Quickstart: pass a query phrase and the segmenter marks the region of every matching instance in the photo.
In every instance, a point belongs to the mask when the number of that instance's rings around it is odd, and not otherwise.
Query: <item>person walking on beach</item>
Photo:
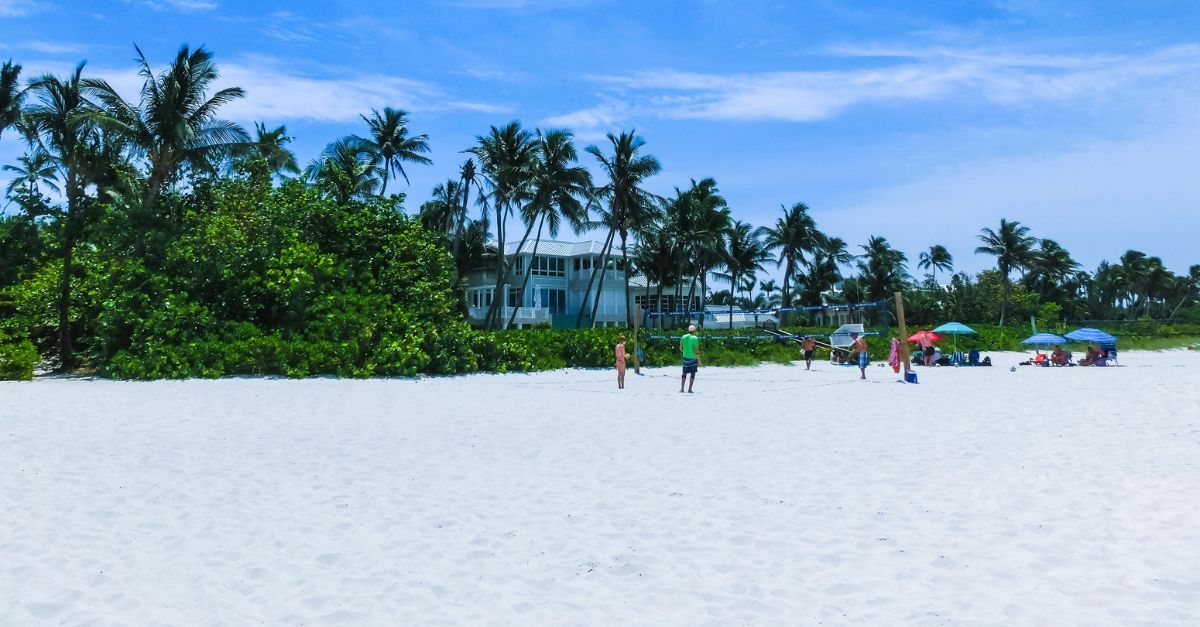
[[[815,340],[810,336],[804,336],[802,343],[803,356],[806,363],[806,370],[810,370],[813,357],[815,350]]]
[[[615,347],[615,362],[617,374],[618,389],[624,389],[624,380],[626,371],[627,359],[625,345],[627,340],[625,336],[621,336]]]
[[[697,371],[700,364],[699,337],[695,336],[696,326],[690,325],[688,329],[688,333],[681,337],[679,344],[682,357],[682,371],[680,393],[684,393],[684,385],[690,374],[690,380],[687,384],[687,393],[691,393]]]
[[[856,333],[852,333],[851,338],[853,342],[851,352],[856,355],[857,363],[861,373],[861,379],[865,381],[865,370],[869,363],[868,350],[865,337],[861,336]]]

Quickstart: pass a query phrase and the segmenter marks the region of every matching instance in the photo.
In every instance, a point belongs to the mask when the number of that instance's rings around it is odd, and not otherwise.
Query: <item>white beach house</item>
[[[506,244],[505,253],[514,267],[511,279],[501,290],[502,324],[513,318],[512,327],[552,326],[558,328],[574,328],[582,305],[586,302],[583,326],[590,326],[590,314],[596,294],[601,293],[594,325],[598,327],[623,327],[627,325],[623,271],[619,248],[613,247],[604,272],[592,273],[601,263],[603,244],[595,241],[577,242],[542,240],[534,253],[534,242],[528,240],[517,254],[518,241]],[[677,299],[675,286],[666,286],[660,291],[657,284],[648,284],[644,276],[634,275],[630,277],[631,299],[635,307],[647,312],[677,312],[685,308],[695,312],[694,319],[703,317],[705,326],[720,328],[729,326],[730,312],[728,306],[708,306],[701,315],[701,294],[685,286]],[[480,269],[468,275],[466,294],[470,322],[481,325],[496,295],[496,277],[494,269]],[[760,326],[764,321],[776,319],[768,314],[743,312],[733,308],[734,327]],[[528,280],[523,297],[520,288],[528,272]],[[690,292],[691,306],[686,306]]]

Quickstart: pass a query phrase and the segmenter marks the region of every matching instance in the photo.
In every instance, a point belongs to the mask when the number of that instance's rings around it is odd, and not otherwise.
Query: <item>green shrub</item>
[[[34,368],[38,361],[38,354],[34,345],[29,339],[12,336],[0,329],[0,380],[14,380],[27,381],[32,380]]]

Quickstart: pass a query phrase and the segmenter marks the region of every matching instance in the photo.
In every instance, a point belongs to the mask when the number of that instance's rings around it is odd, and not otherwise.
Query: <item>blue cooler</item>
[[[917,384],[918,382],[918,377],[917,373],[913,371],[910,371],[906,373],[904,378],[906,383]]]

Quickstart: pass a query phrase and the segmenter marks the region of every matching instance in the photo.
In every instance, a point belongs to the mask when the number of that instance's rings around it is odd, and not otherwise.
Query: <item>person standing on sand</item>
[[[617,374],[618,389],[624,389],[624,380],[626,371],[627,357],[625,349],[625,345],[627,340],[625,336],[621,336],[615,347],[615,362]]]
[[[934,361],[934,347],[928,333],[923,333],[919,341],[919,345],[922,351],[925,366],[932,366]]]
[[[815,340],[810,336],[804,336],[802,344],[803,356],[806,363],[806,370],[810,370],[815,348]]]
[[[687,393],[692,393],[692,388],[697,371],[700,364],[699,338],[695,334],[697,327],[691,324],[688,328],[688,333],[681,337],[679,344],[682,357],[682,371],[680,393],[684,393],[684,385],[690,374],[690,381],[687,385]]]
[[[861,373],[861,379],[865,381],[865,370],[869,363],[868,350],[865,337],[861,336],[856,333],[852,333],[851,338],[853,342],[851,352],[856,355],[857,363]]]

